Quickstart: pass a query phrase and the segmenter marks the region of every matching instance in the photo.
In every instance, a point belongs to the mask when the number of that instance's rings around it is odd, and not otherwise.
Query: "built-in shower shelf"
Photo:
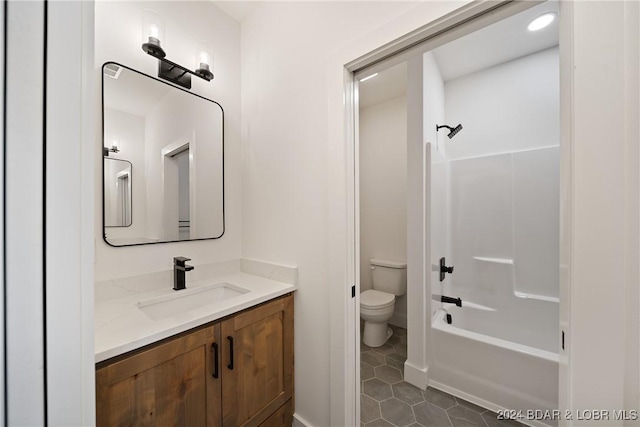
[[[543,301],[551,302],[555,303],[559,303],[559,298],[557,297],[553,297],[544,295],[534,294],[516,291],[514,291],[514,295],[517,297],[521,298],[532,299]]]
[[[482,257],[473,257],[473,259],[480,261],[494,263],[502,264],[513,265],[514,263],[513,259],[502,258]]]

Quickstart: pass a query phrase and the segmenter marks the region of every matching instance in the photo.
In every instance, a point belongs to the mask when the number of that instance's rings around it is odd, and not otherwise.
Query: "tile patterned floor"
[[[498,420],[493,412],[453,396],[430,387],[423,391],[403,381],[403,368],[406,357],[406,330],[392,325],[394,333],[387,343],[377,348],[371,348],[361,343],[361,427],[505,427],[518,427],[523,425],[513,421]]]

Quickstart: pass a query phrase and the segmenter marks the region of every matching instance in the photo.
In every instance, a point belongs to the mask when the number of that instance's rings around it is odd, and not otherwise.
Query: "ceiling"
[[[359,98],[360,108],[366,108],[384,101],[404,95],[406,93],[407,81],[407,70],[406,61],[381,72],[376,76],[359,84]]]
[[[215,6],[222,10],[228,15],[241,24],[248,16],[250,16],[259,4],[259,1],[240,1],[229,0],[225,1],[211,1]]]
[[[139,116],[146,116],[147,112],[161,101],[170,91],[172,86],[124,68],[120,74],[117,80],[106,76],[104,78],[104,103],[105,107]],[[135,93],[135,97],[130,95]]]
[[[549,1],[533,7],[525,11],[437,48],[432,51],[439,66],[442,77],[445,82],[500,64],[558,45],[558,19],[554,20],[549,26],[536,32],[529,32],[526,27],[533,19],[547,12],[554,12],[558,15],[558,3],[554,1]]]
[[[529,32],[526,28],[530,21],[547,12],[554,12],[558,14],[558,1],[549,1],[533,7],[525,11],[441,46],[431,51],[434,55],[444,81],[449,81],[558,45],[558,18],[551,25],[537,32]],[[406,94],[407,79],[405,62],[379,72],[375,78],[359,83],[360,108],[364,108]]]

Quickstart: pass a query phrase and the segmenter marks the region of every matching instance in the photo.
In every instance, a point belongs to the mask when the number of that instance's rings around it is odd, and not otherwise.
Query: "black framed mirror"
[[[103,229],[105,242],[112,246],[125,246],[220,238],[224,233],[224,114],[221,104],[114,62],[107,62],[102,66],[103,170]]]

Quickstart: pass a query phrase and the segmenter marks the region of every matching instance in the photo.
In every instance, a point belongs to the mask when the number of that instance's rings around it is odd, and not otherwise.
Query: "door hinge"
[[[354,284],[351,289],[351,297],[354,298],[356,294],[356,288]]]

